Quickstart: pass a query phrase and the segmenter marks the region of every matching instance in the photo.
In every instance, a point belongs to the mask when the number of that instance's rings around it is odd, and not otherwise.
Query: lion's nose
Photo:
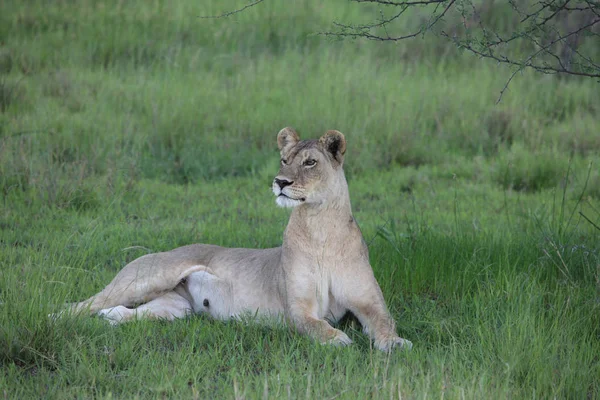
[[[289,181],[285,179],[277,179],[276,177],[275,182],[275,183],[282,189],[293,184],[293,181]]]

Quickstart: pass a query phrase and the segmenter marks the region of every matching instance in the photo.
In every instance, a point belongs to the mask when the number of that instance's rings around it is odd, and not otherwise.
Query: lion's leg
[[[183,318],[192,312],[192,308],[190,304],[186,299],[175,292],[171,291],[163,295],[133,309],[127,308],[121,305],[104,309],[98,311],[98,315],[106,319],[112,324],[117,324],[126,322],[133,319],[140,319],[144,318],[153,319],[162,319],[171,320],[179,318]]]
[[[370,335],[374,340],[375,347],[383,351],[388,351],[395,347],[412,348],[411,342],[398,336],[395,328],[395,324],[383,302],[373,297],[370,301],[357,301],[349,308],[359,320],[363,326],[366,333]]]
[[[316,296],[317,291],[312,279],[305,279],[302,285],[295,284],[287,287],[287,318],[295,327],[300,333],[307,334],[313,337],[320,342],[325,344],[342,345],[348,345],[353,342],[344,332],[331,326],[326,320],[318,316],[318,302]],[[291,280],[297,283],[301,280]]]
[[[369,265],[369,269],[363,268],[358,269],[363,272],[342,278],[342,287],[335,290],[339,293],[336,297],[343,302],[346,306],[359,320],[365,332],[371,336],[374,341],[377,348],[383,351],[388,351],[395,347],[404,347],[409,349],[413,346],[410,341],[401,338],[397,335],[395,324],[389,313],[380,288]]]
[[[84,312],[95,313],[100,310],[121,305],[126,307],[148,302],[177,286],[180,280],[192,273],[197,271],[208,270],[207,266],[186,264],[179,255],[169,252],[145,255],[135,260],[125,266],[102,291],[84,301],[70,305],[67,310],[75,313]]]
[[[333,327],[324,319],[320,319],[309,313],[306,313],[298,317],[294,318],[294,324],[297,330],[302,333],[308,334],[323,344],[329,344],[345,346],[351,344],[352,340],[342,331]]]
[[[71,303],[67,304],[63,309],[56,313],[49,314],[49,318],[56,319],[68,314],[75,314],[86,313],[93,314],[97,313],[100,309],[112,307],[119,305],[118,299],[112,299],[103,291],[81,302]]]
[[[111,291],[106,291],[106,287],[104,290],[85,300],[80,302],[68,305],[66,311],[74,313],[79,313],[86,312],[93,315],[102,309],[119,306],[122,306],[123,302],[127,306],[134,305],[122,296],[114,296]]]

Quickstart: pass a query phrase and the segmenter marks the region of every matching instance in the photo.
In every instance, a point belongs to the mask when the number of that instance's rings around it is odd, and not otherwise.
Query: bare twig
[[[410,2],[390,2],[379,0],[355,0],[358,2],[366,2],[390,5],[391,4],[404,7],[399,13],[390,18],[371,25],[348,25],[337,23],[333,24],[342,30],[339,32],[324,32],[320,35],[329,36],[365,38],[370,40],[381,41],[399,41],[416,37],[423,34],[429,30],[441,20],[456,1],[457,0],[450,0],[444,10],[438,15],[431,22],[412,33],[400,36],[393,37],[388,35],[384,36],[375,35],[371,33],[370,29],[384,26],[398,18],[405,11],[407,6],[416,5],[430,5],[432,4],[439,5],[448,1],[446,0],[442,1],[438,0]]]
[[[593,46],[580,46],[583,41],[590,41],[600,37],[597,26],[600,22],[600,0],[538,0],[534,2],[525,2],[518,0],[508,0],[509,9],[518,17],[514,21],[516,25],[506,32],[489,25],[481,15],[487,10],[493,12],[493,1],[483,3],[472,0],[350,0],[355,2],[382,6],[379,18],[368,24],[349,24],[334,22],[336,31],[319,33],[326,36],[357,38],[386,42],[396,42],[424,35],[438,25],[447,24],[444,17],[453,9],[462,18],[458,21],[451,19],[456,25],[449,30],[437,28],[434,34],[445,38],[458,47],[480,57],[510,66],[514,69],[500,92],[499,101],[518,72],[529,69],[545,74],[562,74],[593,78],[600,78],[600,62],[596,59],[598,55]],[[395,36],[388,27],[400,21],[410,8],[425,9],[430,15],[421,26]],[[202,18],[222,18],[241,12],[260,3],[265,0],[257,0],[241,8],[220,15]],[[384,15],[383,8],[397,8],[392,12]]]
[[[213,16],[199,16],[199,18],[208,19],[215,19],[228,17],[235,14],[239,13],[260,3],[264,1],[265,0],[257,0],[241,8],[227,12],[224,13],[219,15]]]
[[[519,69],[515,69],[508,79],[505,83],[505,84],[501,90],[498,98],[496,102],[496,104],[499,104],[504,94],[511,82],[518,72],[522,71],[522,69],[520,67]]]
[[[449,0],[434,0],[412,1],[402,1],[398,2],[381,0],[353,0],[354,2],[361,3],[374,3],[382,5],[398,6],[403,7],[407,6],[426,5],[444,3]]]
[[[600,22],[600,17],[587,24],[582,26],[575,30],[565,35],[560,36],[538,50],[529,56],[522,62],[514,60],[502,55],[495,54],[491,48],[487,48],[487,52],[476,49],[471,43],[463,42],[457,43],[463,48],[475,54],[485,58],[489,58],[501,63],[518,66],[520,69],[531,68],[543,73],[565,73],[573,75],[583,76],[587,77],[600,78],[600,71],[596,72],[591,72],[577,71],[560,66],[557,67],[531,63],[540,53],[544,52],[553,45],[581,32],[591,27]],[[442,35],[451,38],[446,33],[442,32]]]

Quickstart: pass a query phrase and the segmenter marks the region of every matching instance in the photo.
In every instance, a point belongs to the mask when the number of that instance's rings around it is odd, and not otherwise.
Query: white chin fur
[[[299,205],[303,202],[299,200],[295,200],[284,196],[277,196],[276,201],[277,205],[284,208],[289,208],[294,207]]]

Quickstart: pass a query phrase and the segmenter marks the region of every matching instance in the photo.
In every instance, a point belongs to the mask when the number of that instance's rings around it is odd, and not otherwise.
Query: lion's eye
[[[306,159],[308,160],[304,161],[303,165],[306,166],[314,166],[316,164],[316,160],[312,159]]]
[[[281,164],[283,165],[287,165],[288,161],[287,163],[287,160],[282,158],[281,160]]]

